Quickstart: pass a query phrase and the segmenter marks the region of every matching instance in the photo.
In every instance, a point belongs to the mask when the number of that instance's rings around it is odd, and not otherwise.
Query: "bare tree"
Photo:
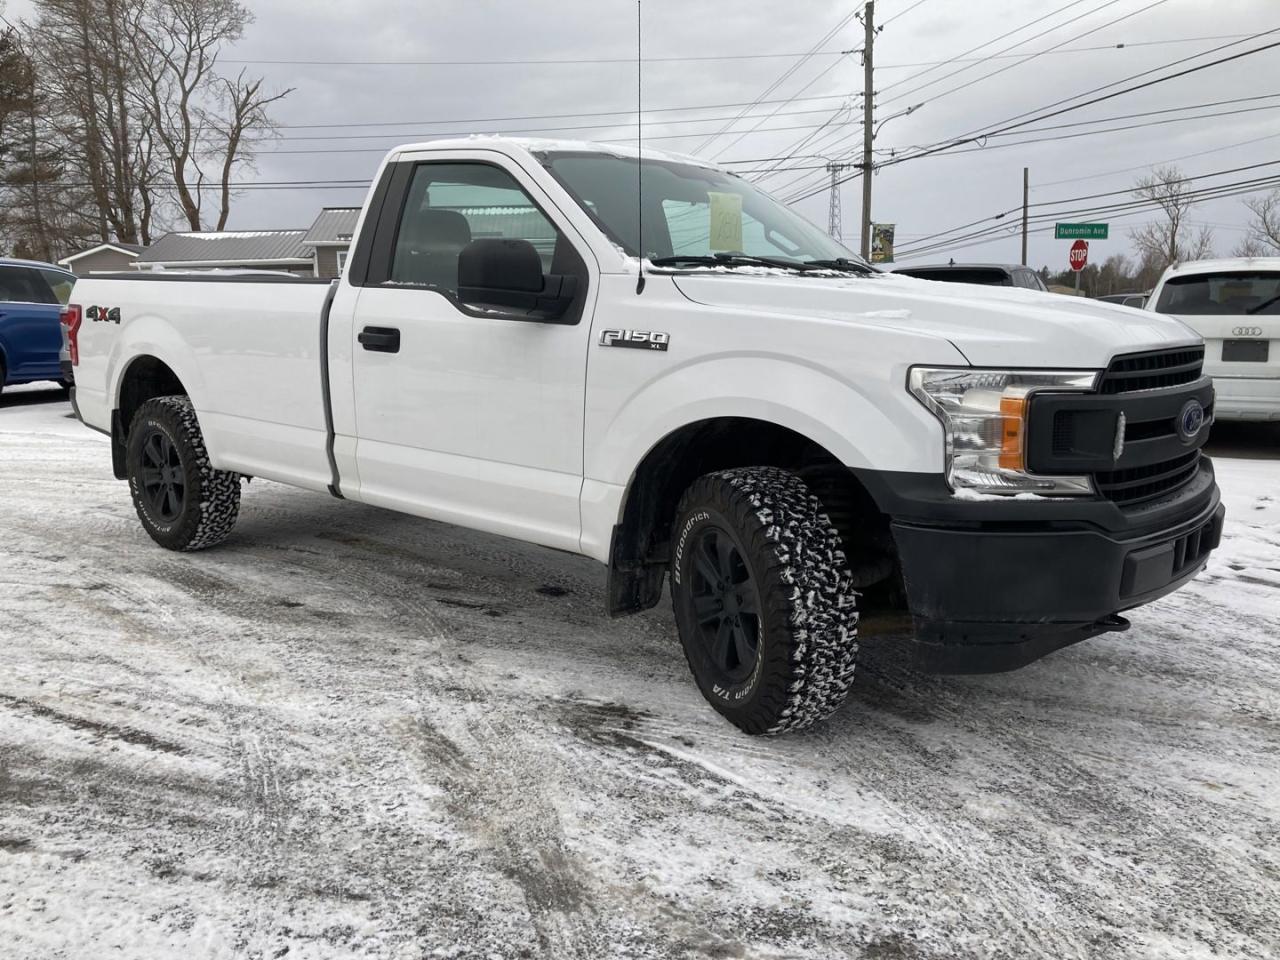
[[[205,190],[214,189],[218,195],[218,227],[226,225],[232,192],[231,174],[237,166],[251,162],[254,145],[273,131],[265,108],[292,92],[264,93],[261,78],[247,79],[243,72],[232,81],[217,73],[217,60],[223,47],[238,40],[253,16],[239,0],[141,0],[130,35],[136,65],[141,78],[137,98],[150,119],[155,148],[163,162],[174,200],[191,230],[202,230]],[[213,180],[207,171],[214,166],[219,171]]]
[[[1160,218],[1130,232],[1130,237],[1141,256],[1159,264],[1161,269],[1179,261],[1200,259],[1212,254],[1213,232],[1207,227],[1196,228],[1188,221],[1188,214],[1197,201],[1189,188],[1187,180],[1176,166],[1166,166],[1153,169],[1152,173],[1139,179],[1135,185],[1134,196],[1138,199],[1153,202],[1161,214]]]
[[[1248,258],[1269,256],[1272,252],[1263,242],[1251,236],[1247,236],[1236,245],[1231,254],[1234,257],[1243,257]]]
[[[235,167],[252,163],[252,154],[243,149],[247,138],[259,138],[266,133],[275,129],[267,113],[267,107],[287,96],[290,90],[270,95],[262,91],[262,78],[248,79],[242,71],[234,80],[222,80],[228,117],[225,125],[214,123],[223,139],[223,159],[219,186],[220,196],[219,214],[216,229],[224,229],[230,213],[230,202],[233,190],[231,178]]]
[[[138,168],[133,161],[138,132],[132,93],[136,78],[127,32],[133,13],[141,0],[35,0],[36,19],[26,27],[27,45],[35,57],[52,134],[65,144],[65,164],[86,184],[100,239],[135,243],[142,238],[137,210],[140,191],[151,171]]]
[[[3,160],[0,182],[4,202],[0,202],[0,226],[10,247],[21,255],[49,262],[70,252],[93,229],[82,217],[83,193],[66,179],[66,165],[48,126],[47,109],[36,66],[17,31],[9,29],[0,38],[0,154]]]
[[[1251,254],[1238,254],[1243,255],[1263,256],[1280,254],[1280,189],[1261,197],[1251,198],[1245,201],[1245,205],[1254,215],[1249,227],[1249,236],[1242,246],[1247,245],[1258,252]]]

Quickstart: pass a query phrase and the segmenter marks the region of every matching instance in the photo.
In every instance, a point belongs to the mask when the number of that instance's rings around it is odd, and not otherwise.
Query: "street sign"
[[[1104,240],[1108,239],[1109,229],[1109,223],[1055,223],[1055,239],[1067,239]]]
[[[1088,260],[1088,244],[1083,240],[1077,240],[1072,245],[1069,256],[1069,262],[1071,270],[1078,272],[1082,270],[1086,265]]]

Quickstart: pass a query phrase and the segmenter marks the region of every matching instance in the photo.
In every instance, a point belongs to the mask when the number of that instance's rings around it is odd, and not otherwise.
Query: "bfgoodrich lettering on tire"
[[[805,727],[825,718],[844,701],[852,684],[856,655],[856,597],[839,536],[817,499],[798,476],[774,467],[751,467],[710,474],[697,480],[682,497],[673,527],[671,568],[673,605],[681,642],[700,690],[716,710],[749,734],[771,734]]]
[[[130,426],[126,455],[129,484],[135,508],[144,528],[156,542],[170,550],[191,551],[207,548],[225,540],[237,520],[240,498],[240,475],[218,470],[211,467],[194,410],[188,398],[179,395],[153,399],[140,406]]]

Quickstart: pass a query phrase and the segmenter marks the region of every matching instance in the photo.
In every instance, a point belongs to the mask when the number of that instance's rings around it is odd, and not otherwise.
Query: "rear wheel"
[[[213,469],[210,463],[193,407],[186,396],[159,397],[143,404],[133,419],[127,442],[126,463],[131,493],[138,516],[151,538],[169,550],[196,551],[220,543],[228,536],[237,518],[240,498],[240,476],[235,473]]]
[[[673,606],[682,644],[698,686],[713,707],[738,727],[751,734],[776,733],[806,727],[828,716],[846,698],[852,683],[856,654],[856,599],[840,538],[816,497],[798,476],[777,468],[756,466],[703,476],[687,490],[676,512],[671,566]]]

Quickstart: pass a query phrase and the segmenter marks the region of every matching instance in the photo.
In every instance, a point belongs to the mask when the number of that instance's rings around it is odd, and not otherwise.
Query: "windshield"
[[[654,261],[672,258],[704,258],[740,255],[794,263],[850,261],[860,265],[866,262],[791,210],[741,178],[728,173],[691,164],[655,159],[643,159],[643,241],[645,257]],[[596,152],[547,152],[538,155],[549,171],[615,243],[631,256],[638,255],[640,237],[637,194],[637,159]],[[723,262],[734,266],[731,257]]]
[[[1155,308],[1161,314],[1239,316],[1252,314],[1265,315],[1280,315],[1280,272],[1243,271],[1192,275],[1170,278],[1163,287]]]

